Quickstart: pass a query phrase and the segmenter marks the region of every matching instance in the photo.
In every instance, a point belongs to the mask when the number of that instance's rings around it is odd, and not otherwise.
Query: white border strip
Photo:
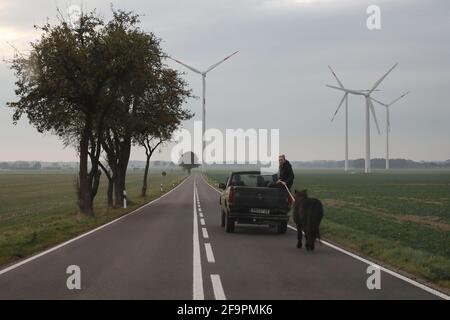
[[[441,292],[416,281],[402,275],[391,270],[387,268],[376,264],[355,254],[345,250],[324,240],[321,240],[322,243],[334,249],[351,257],[367,264],[372,265],[379,268],[383,271],[395,277],[415,286],[421,289],[439,297],[446,300],[450,300],[450,296],[447,295]],[[220,192],[206,181],[202,174],[202,180],[215,191],[220,194]],[[295,231],[298,231],[294,226],[288,225],[289,228]]]
[[[53,247],[42,252],[34,255],[10,266],[0,270],[0,276],[23,265],[45,255],[63,247],[69,244],[87,236],[104,228],[125,218],[132,214],[133,214],[148,206],[157,201],[168,195],[179,187],[190,178],[187,177],[179,184],[168,192],[155,199],[148,203],[118,218],[89,231],[69,240]]]
[[[193,198],[193,300],[204,300],[204,290],[203,285],[202,270],[200,250],[200,246],[198,230],[198,221],[196,209],[196,204],[195,200],[197,195],[196,181],[194,179]]]
[[[223,289],[221,280],[220,275],[216,274],[211,274],[211,278],[214,294],[216,300],[226,300],[226,297]]]

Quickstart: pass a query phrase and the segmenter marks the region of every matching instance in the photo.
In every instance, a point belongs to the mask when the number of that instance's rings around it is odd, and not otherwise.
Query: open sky
[[[238,49],[238,54],[207,75],[207,126],[224,130],[228,128],[280,128],[281,151],[293,160],[344,159],[344,113],[339,113],[334,122],[330,121],[342,94],[324,86],[337,84],[326,66],[331,64],[347,88],[367,89],[395,63],[399,66],[387,77],[374,97],[388,103],[407,90],[410,95],[391,108],[391,157],[418,160],[450,160],[450,2],[446,0],[211,0],[94,1],[27,0],[0,0],[0,57],[7,59],[14,53],[8,42],[26,54],[29,42],[40,35],[32,28],[34,24],[42,25],[46,20],[55,21],[57,7],[65,13],[70,5],[80,5],[86,10],[97,8],[99,13],[107,18],[111,15],[110,6],[143,14],[142,27],[163,39],[162,46],[168,54],[202,70]],[[75,161],[78,157],[73,149],[65,149],[57,138],[49,134],[41,135],[24,118],[16,127],[12,123],[12,112],[6,106],[6,102],[15,100],[13,74],[3,61],[0,65],[0,161],[25,160],[60,161]],[[364,102],[362,97],[349,97],[349,112],[350,158],[364,157]],[[372,157],[385,157],[385,108],[377,107],[377,116],[382,132],[379,136],[372,121]],[[368,5],[378,5],[381,10],[381,30],[369,30],[366,25]],[[185,77],[196,96],[201,96],[201,77],[169,61],[168,65],[186,72]],[[196,113],[195,120],[201,120],[201,99],[191,99],[185,106]],[[169,159],[169,145],[153,159]],[[145,158],[142,150],[134,149],[131,158],[137,160]],[[183,125],[192,129],[192,120]]]

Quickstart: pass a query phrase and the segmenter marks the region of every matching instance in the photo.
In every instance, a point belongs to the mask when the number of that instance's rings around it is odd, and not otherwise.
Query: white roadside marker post
[[[163,183],[161,183],[160,186],[160,192],[163,192]]]
[[[126,190],[123,190],[123,208],[126,209],[127,207],[127,201]]]

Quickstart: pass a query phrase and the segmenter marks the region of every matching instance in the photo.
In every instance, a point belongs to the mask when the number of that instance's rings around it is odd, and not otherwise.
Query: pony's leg
[[[297,224],[297,236],[298,240],[297,244],[297,248],[302,248],[302,226],[299,224]]]
[[[311,251],[314,250],[314,239],[311,235],[311,234],[308,236],[305,235],[305,246],[307,251]]]

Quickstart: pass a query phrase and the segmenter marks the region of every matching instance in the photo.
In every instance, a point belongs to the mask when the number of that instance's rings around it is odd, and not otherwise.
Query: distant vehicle
[[[221,226],[225,228],[226,232],[230,233],[234,232],[236,223],[249,224],[268,224],[269,226],[276,225],[278,233],[286,233],[288,221],[288,212],[292,204],[291,199],[286,190],[276,185],[277,175],[265,175],[258,171],[241,171],[231,173],[227,179],[226,183],[220,183],[219,188],[223,190],[220,198],[221,218]]]

